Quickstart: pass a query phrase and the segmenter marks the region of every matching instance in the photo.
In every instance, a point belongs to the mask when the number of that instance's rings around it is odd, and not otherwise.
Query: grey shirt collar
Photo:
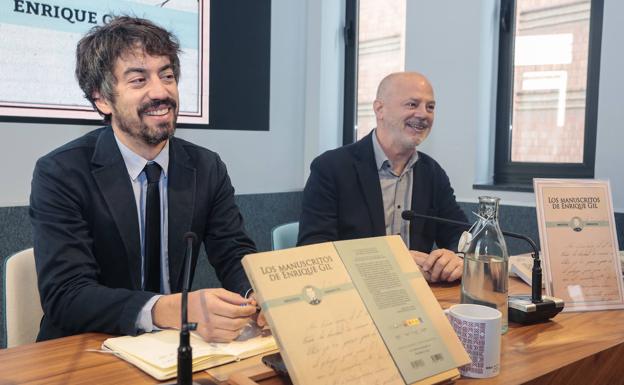
[[[376,127],[373,131],[372,136],[373,148],[377,170],[381,171],[386,161],[389,166],[390,171],[392,168],[391,162],[383,150],[378,140],[376,133]],[[419,158],[418,151],[414,151],[414,153],[408,162],[404,170],[404,172],[411,169]]]

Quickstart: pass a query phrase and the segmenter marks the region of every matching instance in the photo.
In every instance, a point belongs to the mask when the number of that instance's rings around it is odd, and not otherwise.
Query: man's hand
[[[206,289],[190,292],[188,299],[188,321],[197,323],[197,332],[205,340],[211,342],[230,342],[239,336],[245,326],[252,321],[251,317],[257,311],[252,299],[246,299],[238,294],[219,288],[221,289]],[[181,294],[174,294],[161,297],[156,303],[152,310],[153,324],[160,328],[180,328]]]
[[[444,281],[451,282],[461,278],[463,270],[463,260],[452,251],[445,249],[437,249],[428,254],[418,251],[410,250],[412,257],[423,273],[424,276],[428,282],[433,282]]]
[[[262,310],[261,309],[258,315],[257,314],[256,322],[259,327],[262,328],[267,324],[265,317]],[[252,301],[252,305],[256,307],[257,306],[257,302],[255,298],[255,293],[252,293],[249,297]]]

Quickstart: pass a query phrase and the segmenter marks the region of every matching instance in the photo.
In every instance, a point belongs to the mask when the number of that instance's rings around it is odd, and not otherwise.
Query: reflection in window
[[[513,110],[511,132],[511,162],[572,163],[583,163],[584,133],[590,11],[591,1],[565,0],[522,0],[516,2],[516,22],[514,55]]]
[[[405,18],[406,0],[359,0],[359,20],[357,100],[357,140],[361,139],[375,127],[376,123],[372,105],[375,98],[376,88],[381,80],[390,73],[404,70],[405,46]]]

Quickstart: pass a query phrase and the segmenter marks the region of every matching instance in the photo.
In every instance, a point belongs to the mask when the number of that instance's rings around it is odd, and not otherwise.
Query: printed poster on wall
[[[192,124],[208,124],[209,1],[184,0],[101,0],[96,2],[72,0],[5,0],[0,2],[0,74],[0,117],[4,120],[35,121],[45,119],[71,119],[101,122],[101,118],[84,96],[74,76],[76,45],[80,38],[94,26],[104,24],[114,15],[129,15],[148,19],[174,33],[180,42],[181,77],[179,82],[180,100],[180,113],[177,122]]]
[[[564,311],[582,311],[624,308],[624,283],[620,266],[617,237],[609,181],[557,179],[534,179],[538,225],[546,279],[546,294],[564,299],[566,305]]]

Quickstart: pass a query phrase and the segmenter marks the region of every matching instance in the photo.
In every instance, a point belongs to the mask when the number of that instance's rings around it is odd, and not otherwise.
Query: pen
[[[256,311],[256,312],[260,312],[262,310],[260,306],[259,305],[255,305]],[[245,303],[244,303],[240,305],[240,306],[244,307],[249,305]]]

